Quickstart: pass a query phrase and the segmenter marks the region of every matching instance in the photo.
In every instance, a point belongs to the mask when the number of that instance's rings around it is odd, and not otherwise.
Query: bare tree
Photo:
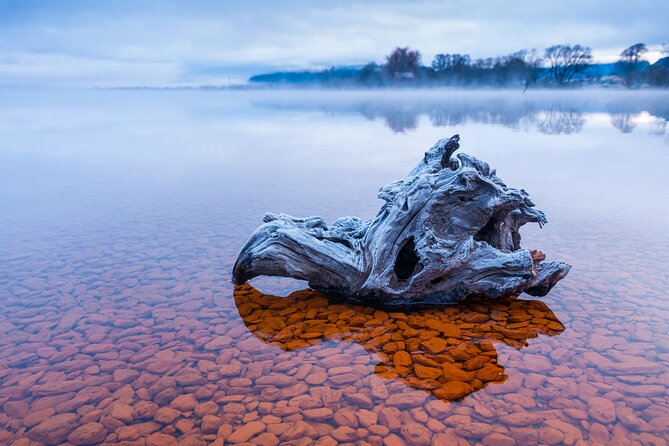
[[[491,76],[501,85],[523,84],[526,89],[537,81],[539,76],[542,59],[538,57],[534,49],[530,51],[524,49],[505,56],[501,56],[494,59],[494,63],[491,69]]]
[[[471,80],[471,71],[470,73],[471,61],[470,56],[465,54],[456,54],[438,54],[434,59],[432,63],[432,68],[437,75],[451,84],[464,84]]]
[[[642,61],[644,55],[648,50],[645,44],[641,43],[637,43],[627,48],[620,53],[620,60],[627,63],[637,65]]]
[[[524,59],[527,66],[527,70],[524,84],[524,92],[532,85],[536,84],[540,78],[541,72],[541,67],[543,63],[543,58],[538,55],[536,49],[533,49],[525,53],[525,57]]]
[[[550,47],[545,50],[545,60],[548,66],[550,76],[558,85],[562,86],[568,84],[573,79],[575,75],[584,71],[589,65],[592,59],[591,48],[578,45],[555,45]]]
[[[421,66],[421,55],[419,51],[411,49],[407,47],[403,48],[397,47],[387,58],[385,68],[390,75],[396,78],[414,77],[419,71]]]
[[[641,69],[644,55],[648,50],[645,44],[641,43],[637,43],[627,48],[620,53],[620,58],[617,64],[618,68],[625,80],[625,84],[629,87],[638,86],[641,82],[642,76]]]

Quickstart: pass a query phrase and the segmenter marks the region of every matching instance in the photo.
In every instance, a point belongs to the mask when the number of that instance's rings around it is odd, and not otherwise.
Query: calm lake
[[[1,91],[0,97],[0,444],[235,444],[506,445],[563,444],[666,445],[669,434],[669,92],[645,91],[337,91]],[[541,249],[548,258],[572,263],[572,271],[543,299],[522,295],[515,301],[472,300],[456,306],[403,313],[332,303],[295,280],[264,278],[234,289],[230,272],[240,249],[268,211],[299,216],[321,215],[328,223],[346,214],[371,219],[383,203],[375,196],[381,186],[404,177],[438,139],[459,133],[462,151],[489,163],[509,186],[525,189],[550,222],[542,229],[530,223],[522,228],[523,247]]]

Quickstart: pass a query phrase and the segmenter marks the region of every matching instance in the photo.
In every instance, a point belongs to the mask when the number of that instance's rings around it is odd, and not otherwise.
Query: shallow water
[[[0,444],[70,443],[185,444],[229,443],[276,444],[487,444],[666,444],[669,436],[669,233],[668,229],[669,94],[658,92],[410,92],[2,91],[0,103]],[[489,162],[508,185],[525,189],[550,221],[544,228],[524,226],[522,245],[573,264],[572,272],[545,297],[498,302],[475,300],[452,308],[393,313],[330,302],[296,282],[266,278],[234,290],[229,279],[236,254],[267,211],[323,216],[330,223],[343,214],[371,218],[381,206],[375,191],[388,182],[404,177],[436,139],[460,133],[462,151]]]

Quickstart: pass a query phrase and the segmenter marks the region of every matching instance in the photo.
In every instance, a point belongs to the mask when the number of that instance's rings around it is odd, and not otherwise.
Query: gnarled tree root
[[[544,213],[535,209],[525,190],[507,187],[486,163],[465,154],[450,157],[459,146],[459,135],[438,141],[406,178],[383,187],[378,194],[385,203],[375,218],[366,222],[354,217],[341,217],[329,228],[321,217],[296,218],[281,214],[265,214],[263,225],[256,230],[239,255],[233,271],[233,280],[237,285],[262,275],[290,277],[307,281],[313,289],[359,303],[391,307],[454,303],[473,295],[495,298],[526,293],[542,297],[570,271],[570,265],[562,262],[545,262],[543,253],[520,248],[519,228],[527,222],[547,223]]]

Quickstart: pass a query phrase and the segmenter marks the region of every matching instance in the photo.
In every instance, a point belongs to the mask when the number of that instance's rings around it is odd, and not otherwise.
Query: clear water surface
[[[1,91],[0,104],[0,444],[257,444],[486,445],[571,444],[664,445],[669,437],[669,173],[669,93],[649,91],[496,92],[492,91],[282,91]],[[455,307],[400,313],[336,304],[290,280],[263,279],[235,290],[229,279],[236,255],[267,210],[301,216],[320,215],[330,222],[347,214],[371,219],[381,204],[375,194],[382,185],[405,176],[437,139],[460,133],[462,150],[491,164],[508,185],[525,188],[550,221],[544,228],[524,226],[522,244],[573,264],[572,272],[543,299],[521,296],[515,301],[470,301]]]

